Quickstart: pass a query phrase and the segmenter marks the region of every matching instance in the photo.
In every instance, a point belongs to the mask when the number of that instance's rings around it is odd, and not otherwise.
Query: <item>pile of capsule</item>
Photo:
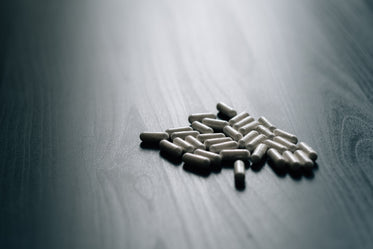
[[[288,167],[292,170],[305,169],[312,169],[317,158],[317,153],[310,146],[303,142],[299,142],[296,136],[288,132],[277,128],[265,117],[261,117],[256,120],[246,112],[237,113],[233,108],[222,102],[218,102],[217,107],[220,117],[226,117],[226,120],[221,119],[217,119],[217,115],[212,113],[198,113],[190,115],[188,119],[191,126],[172,128],[168,129],[164,132],[144,132],[140,134],[140,139],[145,143],[158,143],[161,151],[175,158],[181,158],[184,163],[199,170],[211,170],[212,167],[219,167],[223,161],[230,161],[234,162],[234,177],[236,185],[243,185],[245,181],[245,162],[250,161],[255,164],[265,161],[266,154],[276,168],[282,168]]]

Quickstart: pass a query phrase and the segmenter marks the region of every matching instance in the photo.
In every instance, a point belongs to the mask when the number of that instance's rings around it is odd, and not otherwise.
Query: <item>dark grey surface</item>
[[[322,0],[250,1],[193,0],[183,1],[0,1],[0,248],[339,248],[373,248],[373,10],[373,1],[326,1]],[[319,152],[318,167],[313,173],[299,178],[274,172],[268,165],[246,171],[246,189],[238,192],[234,186],[232,168],[204,177],[193,174],[162,158],[156,150],[141,148],[138,134],[146,129],[156,131],[187,124],[187,115],[194,112],[214,111],[217,101],[224,101],[257,117],[263,114],[279,127],[295,133]]]

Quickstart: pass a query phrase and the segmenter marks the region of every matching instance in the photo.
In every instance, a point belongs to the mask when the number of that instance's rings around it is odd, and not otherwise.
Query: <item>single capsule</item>
[[[209,127],[206,125],[198,121],[194,121],[192,124],[192,128],[198,131],[202,134],[208,133],[212,133],[215,131],[210,127]]]
[[[217,107],[217,110],[226,116],[230,118],[231,118],[237,115],[237,113],[233,108],[222,102],[219,102],[216,107]]]
[[[286,162],[290,167],[291,169],[296,170],[300,167],[301,163],[298,157],[295,156],[292,152],[287,150],[288,151],[283,152],[282,156],[283,156]]]
[[[219,166],[221,164],[222,158],[220,155],[209,151],[198,149],[197,148],[194,152],[194,154],[198,155],[203,156],[210,159],[211,165]]]
[[[263,134],[268,138],[272,139],[274,136],[274,134],[266,127],[262,125],[258,125],[256,128],[256,129],[259,133]]]
[[[179,137],[176,137],[173,141],[173,143],[181,147],[182,147],[184,152],[193,152],[195,149],[195,147],[191,144],[188,142],[184,140]]]
[[[140,139],[145,143],[158,143],[162,140],[165,139],[169,139],[169,137],[168,133],[164,132],[142,132],[140,135]]]
[[[311,160],[315,161],[318,157],[317,152],[311,147],[307,144],[303,142],[300,142],[299,145],[299,149],[300,149],[307,154],[307,155]]]
[[[273,139],[273,141],[283,145],[289,150],[293,152],[298,149],[298,146],[295,144],[282,137],[278,136],[275,136]]]
[[[193,129],[191,127],[187,126],[186,127],[182,127],[170,128],[165,131],[171,136],[171,134],[175,132],[186,131],[192,131]]]
[[[244,184],[245,178],[245,164],[242,160],[238,160],[234,162],[234,179],[236,184]]]
[[[220,151],[220,154],[223,160],[249,160],[250,156],[250,152],[248,150],[244,149],[225,149]]]
[[[167,140],[161,140],[159,144],[160,150],[174,157],[180,157],[183,153],[183,148]]]
[[[274,148],[270,148],[269,150],[268,148],[267,154],[272,161],[275,165],[275,166],[279,167],[283,167],[285,164],[285,160],[281,154],[275,149]]]
[[[266,139],[263,143],[267,145],[269,148],[273,148],[275,149],[281,153],[282,153],[287,150],[287,149],[288,148],[283,145],[277,142],[273,141],[269,139]]]
[[[197,149],[201,149],[205,150],[206,148],[207,147],[196,138],[192,136],[188,135],[185,139],[186,142],[190,143],[193,147]]]
[[[195,121],[197,121],[201,122],[203,119],[204,118],[209,118],[216,119],[216,115],[212,113],[195,113],[197,114],[193,114],[189,115],[188,120],[191,124]]]
[[[277,128],[274,125],[268,121],[268,119],[262,116],[262,118],[261,116],[258,120],[258,122],[267,128],[271,131],[272,131]]]
[[[240,149],[241,148],[245,148],[247,143],[251,141],[252,139],[258,135],[260,134],[257,131],[253,130],[252,130],[241,139],[238,141]]]
[[[217,144],[214,144],[210,146],[209,150],[212,152],[219,153],[221,150],[226,149],[237,149],[238,147],[238,143],[234,141],[228,141],[230,142],[225,142]]]
[[[276,128],[273,132],[275,135],[276,136],[280,136],[286,139],[295,144],[297,144],[298,140],[296,136],[292,134],[282,130]]]
[[[222,138],[227,137],[222,133],[213,133],[209,134],[201,134],[197,136],[197,139],[201,141],[202,142],[204,142],[206,140],[216,138]]]
[[[214,119],[208,118],[204,118],[202,121],[202,123],[218,131],[222,131],[224,127],[228,125],[228,122],[223,120]]]
[[[245,135],[250,132],[250,131],[255,129],[259,124],[259,122],[255,120],[256,121],[252,121],[252,122],[245,125],[238,129],[238,131],[244,135]]]
[[[171,138],[173,140],[177,137],[179,137],[183,139],[185,139],[185,137],[190,135],[196,137],[200,134],[198,131],[179,131],[181,132],[176,132],[172,133]]]
[[[228,137],[223,137],[221,138],[217,138],[209,139],[205,140],[204,145],[209,149],[211,145],[215,144],[220,143],[231,141],[233,141],[232,138]]]
[[[241,133],[240,133],[232,127],[228,125],[223,128],[223,132],[226,133],[224,134],[230,137],[236,141],[240,140],[243,137]]]
[[[198,168],[203,169],[205,170],[210,168],[210,159],[206,157],[200,155],[189,153],[185,153],[182,158],[182,160],[185,164],[192,165]]]
[[[233,125],[233,129],[234,127],[237,131],[238,130],[245,125],[250,123],[256,120],[251,116],[248,116],[243,119],[237,122]]]
[[[265,135],[261,134],[259,134],[250,141],[245,145],[246,149],[250,150],[250,151],[254,150],[257,146],[265,140],[267,139]]]
[[[260,143],[255,149],[251,156],[251,160],[254,164],[260,162],[262,160],[266,153],[268,149],[268,146],[266,144]]]
[[[301,150],[296,150],[294,153],[295,156],[300,160],[301,164],[304,168],[312,168],[314,164],[312,160],[308,157],[306,153]]]
[[[228,121],[230,123],[228,124],[232,126],[236,123],[240,121],[249,116],[250,115],[246,112],[242,112],[238,114],[232,118]]]

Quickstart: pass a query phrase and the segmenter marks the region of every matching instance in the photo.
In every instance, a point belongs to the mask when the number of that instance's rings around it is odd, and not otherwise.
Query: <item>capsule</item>
[[[185,153],[182,158],[182,160],[185,164],[192,165],[201,169],[205,169],[203,170],[209,169],[210,165],[210,159],[206,157],[200,155],[189,153]]]
[[[275,166],[279,167],[283,167],[285,164],[285,160],[281,154],[275,149],[274,148],[270,148],[269,150],[268,148],[267,154],[272,161],[275,165]]]
[[[197,149],[201,149],[205,150],[206,148],[207,147],[196,138],[192,136],[188,135],[185,139],[186,142],[190,143],[193,147]]]
[[[301,164],[301,166],[305,167],[306,168],[312,168],[314,164],[312,160],[308,157],[306,153],[301,150],[296,150],[294,153],[295,156],[300,160]]]
[[[286,139],[282,137],[278,136],[275,136],[273,139],[273,141],[283,145],[289,150],[293,152],[298,149],[298,146],[295,144],[294,144]]]
[[[251,116],[248,116],[243,119],[234,124],[233,127],[234,128],[237,130],[238,130],[245,125],[254,121],[256,120]]]
[[[246,144],[252,140],[252,139],[258,135],[260,134],[257,131],[253,130],[252,130],[241,139],[238,141],[240,149],[241,148],[245,148]]]
[[[259,134],[250,141],[245,145],[246,149],[247,149],[251,151],[253,150],[261,143],[266,139],[267,139],[265,135],[261,134]]]
[[[276,128],[273,132],[275,135],[276,136],[280,136],[286,139],[295,144],[297,144],[298,140],[296,136],[292,134],[282,130]]]
[[[195,149],[195,147],[191,144],[188,142],[184,140],[179,137],[176,137],[173,141],[173,143],[183,148],[183,152],[193,152]]]
[[[222,102],[219,102],[216,107],[219,112],[230,118],[231,118],[237,115],[237,113],[233,108]]]
[[[260,133],[264,135],[268,138],[272,139],[274,136],[274,134],[266,127],[262,125],[258,125],[256,128],[256,130]]]
[[[259,124],[259,122],[255,120],[256,121],[253,121],[245,125],[240,128],[239,127],[239,132],[243,134],[244,135],[245,135],[250,132],[250,131],[255,129]]]
[[[248,150],[244,149],[225,149],[220,151],[220,154],[223,160],[249,160],[250,156],[250,152]]]
[[[258,122],[267,128],[271,131],[272,131],[277,128],[274,125],[268,121],[268,119],[262,116],[263,117],[258,118]]]
[[[307,144],[303,142],[300,142],[299,145],[299,149],[300,149],[307,154],[307,155],[311,160],[315,161],[318,157],[317,152],[313,149]]]
[[[194,154],[198,155],[203,156],[210,159],[211,165],[219,166],[221,164],[222,158],[220,155],[209,151],[198,149],[197,148],[194,152]]]
[[[188,120],[191,124],[195,121],[197,121],[201,122],[203,119],[204,118],[209,118],[216,119],[216,114],[210,113],[197,113],[189,115]]]
[[[236,141],[240,140],[243,137],[241,133],[240,133],[232,127],[228,125],[223,128],[223,132],[226,133],[224,134],[230,137]]]
[[[265,155],[267,151],[268,147],[266,144],[260,143],[255,149],[251,156],[251,160],[253,163],[257,163],[261,161]]]
[[[140,139],[145,143],[158,143],[162,140],[165,139],[169,139],[169,137],[168,133],[164,132],[142,132],[140,135]]]
[[[221,143],[217,144],[214,144],[210,146],[209,150],[212,152],[219,153],[221,150],[226,149],[237,149],[238,147],[238,143],[234,141],[230,141]]]
[[[161,140],[159,144],[160,150],[174,157],[180,157],[183,153],[183,148],[167,140]]]
[[[199,121],[194,121],[192,124],[192,128],[198,131],[202,134],[208,133],[212,133],[215,131],[210,127],[208,127],[208,126],[204,124]]]
[[[242,160],[238,160],[234,162],[234,179],[236,184],[244,184],[245,178],[245,164]]]
[[[238,114],[229,120],[229,125],[233,126],[236,123],[240,121],[249,116],[250,115],[246,112],[242,112]]]
[[[218,131],[222,131],[224,127],[228,125],[228,122],[223,120],[214,119],[208,118],[204,118],[202,121],[202,123]]]
[[[191,127],[187,126],[186,127],[182,127],[170,128],[165,131],[171,136],[171,134],[175,132],[186,131],[192,131],[193,129]]]
[[[273,141],[269,139],[266,139],[263,143],[267,145],[269,148],[273,148],[280,152],[281,153],[285,151],[286,150],[288,150],[286,149],[288,148],[283,145],[277,142]]]
[[[181,132],[176,132],[172,133],[171,138],[173,140],[177,137],[179,137],[183,139],[185,139],[185,137],[190,135],[196,137],[200,134],[198,131],[179,131]]]
[[[227,137],[222,133],[213,133],[209,134],[201,134],[197,136],[197,139],[201,141],[202,142],[203,142],[208,139],[218,138],[222,138]]]
[[[293,154],[292,152],[287,150],[288,151],[283,152],[282,156],[283,156],[286,162],[290,167],[291,169],[296,170],[300,167],[301,163],[298,157]]]
[[[225,142],[232,141],[233,141],[232,138],[228,137],[224,137],[220,138],[216,138],[210,139],[205,140],[204,145],[209,149],[211,145]]]

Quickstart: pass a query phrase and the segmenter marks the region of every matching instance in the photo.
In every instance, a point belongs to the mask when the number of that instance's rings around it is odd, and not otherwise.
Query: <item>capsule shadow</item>
[[[288,173],[289,171],[289,175],[293,180],[297,181],[300,181],[303,175],[303,173],[301,169],[290,169],[289,167]]]
[[[257,163],[253,163],[251,166],[251,169],[255,172],[259,172],[264,166],[266,162],[267,161],[265,157],[262,160]]]
[[[235,184],[236,190],[240,191],[244,191],[246,187],[245,181],[235,179]]]
[[[179,157],[175,157],[169,154],[162,151],[159,152],[161,153],[159,153],[161,157],[165,159],[171,163],[176,166],[179,166],[182,162],[181,158]]]
[[[155,143],[141,142],[140,145],[141,148],[147,150],[157,150],[161,149],[159,147],[159,143]]]
[[[303,168],[302,171],[303,176],[308,179],[310,180],[314,178],[314,176],[315,176],[313,171],[314,169],[315,168],[306,169],[308,168]]]
[[[276,166],[272,160],[267,160],[268,164],[275,174],[279,177],[284,178],[288,172],[288,170],[287,166],[278,167],[277,164]]]
[[[218,112],[217,117],[220,119],[228,121],[230,118],[226,115],[220,112]]]
[[[211,171],[216,174],[220,173],[222,171],[222,167],[221,164],[217,165],[213,164],[212,166],[211,164]]]
[[[191,164],[184,163],[183,168],[186,171],[202,177],[208,177],[210,175],[211,171],[212,170],[208,169],[201,168],[195,165]]]

